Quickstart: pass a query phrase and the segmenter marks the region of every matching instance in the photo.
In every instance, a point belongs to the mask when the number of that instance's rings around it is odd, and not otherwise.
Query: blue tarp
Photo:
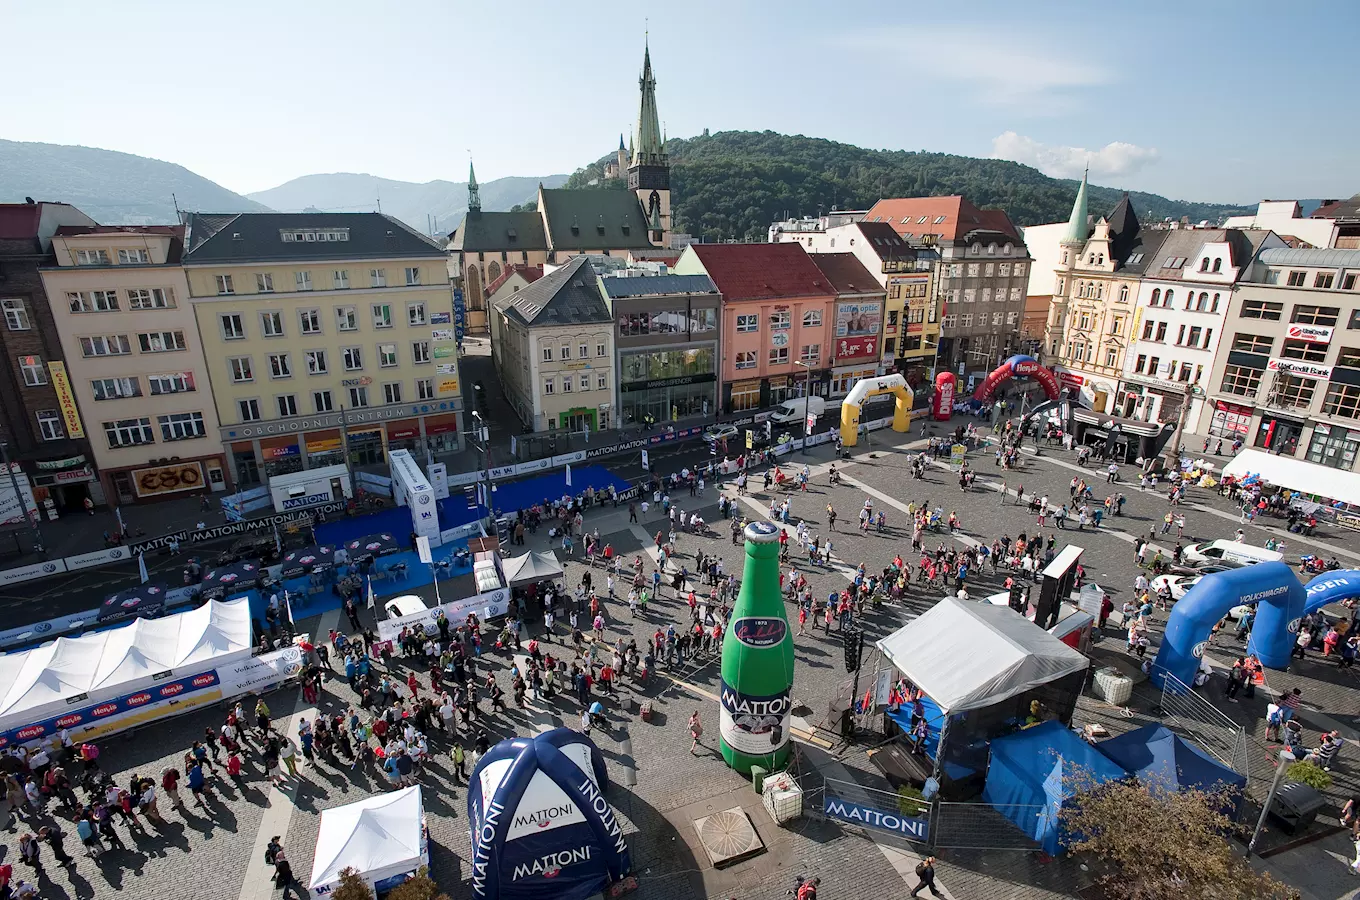
[[[1064,841],[1059,812],[1073,790],[1069,778],[1080,776],[1085,784],[1096,784],[1125,777],[1125,771],[1061,723],[1049,721],[992,741],[989,767],[982,798],[1038,842],[1049,855],[1056,855]]]
[[[580,467],[572,467],[572,485],[568,487],[565,480],[565,470],[545,474],[520,481],[496,483],[492,506],[502,514],[512,513],[546,500],[554,501],[567,494],[574,496],[582,494],[589,486],[597,491],[606,491],[612,485],[620,494],[632,487],[627,481],[599,465],[585,465]],[[478,517],[478,512],[467,508],[467,500],[462,494],[454,494],[439,502],[441,528],[447,529],[470,522]]]
[[[1213,791],[1225,785],[1245,790],[1246,778],[1157,723],[1150,723],[1138,729],[1098,743],[1096,748],[1118,766],[1136,776],[1151,787],[1174,791],[1184,788]],[[1233,812],[1241,802],[1239,793]]]
[[[396,507],[361,516],[343,517],[317,526],[314,531],[317,542],[327,544],[342,544],[374,533],[385,532],[394,534],[404,544],[411,531],[411,511],[405,507]]]

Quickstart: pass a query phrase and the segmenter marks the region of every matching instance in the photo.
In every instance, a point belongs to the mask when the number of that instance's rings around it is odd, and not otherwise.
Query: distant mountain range
[[[422,184],[387,179],[365,174],[336,173],[303,176],[267,190],[248,194],[248,198],[280,212],[298,212],[309,209],[325,211],[372,211],[379,208],[425,234],[447,235],[462,221],[467,209],[467,183],[436,180]],[[479,183],[482,206],[487,210],[504,210],[533,198],[540,182],[547,188],[560,187],[567,179],[566,174],[539,177],[512,176]]]

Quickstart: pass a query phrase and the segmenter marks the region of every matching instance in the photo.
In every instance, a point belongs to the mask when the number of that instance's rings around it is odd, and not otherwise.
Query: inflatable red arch
[[[987,376],[975,390],[973,395],[974,399],[984,402],[989,401],[1000,384],[1014,378],[1032,376],[1041,384],[1049,400],[1059,400],[1060,392],[1058,381],[1052,370],[1042,365],[1032,357],[1025,355],[1014,355],[1005,361]]]

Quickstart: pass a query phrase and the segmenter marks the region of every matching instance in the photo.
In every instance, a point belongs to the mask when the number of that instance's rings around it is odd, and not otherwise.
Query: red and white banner
[[[1307,341],[1311,343],[1324,344],[1330,343],[1334,331],[1333,327],[1298,324],[1288,325],[1287,338]]]
[[[1267,368],[1271,371],[1282,372],[1300,377],[1314,379],[1330,379],[1333,370],[1333,366],[1310,363],[1292,359],[1273,358],[1269,360]]]

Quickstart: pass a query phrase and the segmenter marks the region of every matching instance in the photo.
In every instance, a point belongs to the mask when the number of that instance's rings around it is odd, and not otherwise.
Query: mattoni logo
[[[528,814],[519,814],[514,817],[512,825],[516,827],[525,827],[532,826],[542,829],[551,825],[554,819],[569,816],[575,813],[576,809],[574,805],[564,805],[540,809]]]
[[[515,881],[534,875],[541,875],[545,878],[553,878],[559,875],[563,868],[577,863],[589,861],[591,857],[592,847],[587,844],[574,849],[546,854],[526,864],[517,864],[513,870],[511,880]]]

